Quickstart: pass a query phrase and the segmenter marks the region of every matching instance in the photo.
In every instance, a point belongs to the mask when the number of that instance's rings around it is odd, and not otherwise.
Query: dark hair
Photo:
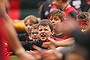
[[[63,2],[67,2],[71,0],[62,0]]]
[[[53,30],[53,25],[51,21],[46,19],[43,19],[39,22],[38,27],[41,26],[39,25],[46,26],[48,25],[50,28],[52,32]]]
[[[90,14],[87,12],[82,12],[77,15],[77,20],[82,21],[89,21],[90,19]]]

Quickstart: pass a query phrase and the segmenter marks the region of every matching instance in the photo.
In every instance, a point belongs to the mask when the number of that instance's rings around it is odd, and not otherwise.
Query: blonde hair
[[[34,24],[38,24],[39,22],[37,18],[37,17],[34,16],[34,15],[30,15],[28,16],[24,19],[24,23],[26,23],[29,19],[30,21],[31,22]]]

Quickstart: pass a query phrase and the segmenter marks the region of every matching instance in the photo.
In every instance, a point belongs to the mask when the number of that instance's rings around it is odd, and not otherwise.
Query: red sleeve
[[[67,39],[72,37],[67,35],[63,37],[63,39]]]

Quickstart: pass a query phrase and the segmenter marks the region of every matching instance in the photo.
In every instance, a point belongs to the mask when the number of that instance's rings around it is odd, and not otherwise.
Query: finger
[[[52,44],[49,46],[50,49],[55,50],[56,46]]]
[[[40,52],[42,51],[42,48],[39,47],[35,45],[33,45],[33,48]]]
[[[51,42],[45,42],[42,44],[46,45],[50,45]]]
[[[48,40],[53,41],[53,40],[56,41],[52,38],[48,37]]]

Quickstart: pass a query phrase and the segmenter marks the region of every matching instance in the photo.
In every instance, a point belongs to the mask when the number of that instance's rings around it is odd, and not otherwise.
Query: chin
[[[46,37],[41,37],[41,40],[44,41],[46,40]]]

